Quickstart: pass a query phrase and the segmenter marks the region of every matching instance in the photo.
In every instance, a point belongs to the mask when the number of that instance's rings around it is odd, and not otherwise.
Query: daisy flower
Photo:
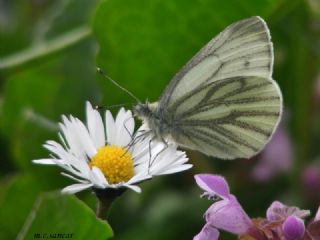
[[[103,122],[101,115],[88,101],[86,107],[87,124],[72,116],[69,117],[63,116],[60,125],[61,131],[59,135],[62,144],[55,141],[47,141],[43,146],[51,152],[51,158],[33,160],[34,163],[52,165],[57,165],[63,169],[62,175],[66,176],[76,181],[77,183],[66,187],[61,191],[65,193],[75,193],[90,188],[99,191],[106,189],[112,190],[123,189],[131,189],[137,192],[141,192],[141,188],[136,185],[145,180],[157,175],[169,174],[186,170],[193,166],[186,163],[188,160],[185,153],[177,150],[177,146],[171,142],[168,146],[160,142],[151,141],[150,137],[143,133],[144,125],[134,133],[134,121],[131,111],[126,111],[122,107],[115,118],[115,120],[109,110],[105,112],[105,122]]]

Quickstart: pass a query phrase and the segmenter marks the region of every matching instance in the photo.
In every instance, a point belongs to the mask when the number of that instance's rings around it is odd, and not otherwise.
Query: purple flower
[[[310,211],[284,205],[279,201],[274,201],[267,210],[266,214],[266,218],[256,218],[250,219],[237,200],[235,196],[230,193],[228,184],[222,176],[206,174],[199,174],[194,176],[197,183],[205,192],[202,196],[206,196],[215,201],[207,210],[205,214],[206,223],[199,234],[194,237],[194,240],[217,240],[219,237],[219,230],[223,230],[239,236],[243,240],[253,239],[258,240],[320,240],[320,206],[314,218],[305,228],[304,218],[310,215]]]
[[[226,231],[235,234],[240,235],[245,234],[252,225],[252,222],[239,203],[234,195],[230,194],[228,185],[226,181],[223,177],[217,175],[203,174],[195,175],[195,179],[200,188],[201,188],[205,191],[204,195],[209,197],[209,199],[219,199],[212,204],[205,214],[206,223],[202,231],[193,239],[206,239],[205,237],[213,235],[218,237],[218,229]],[[216,237],[211,239],[217,239]]]
[[[225,179],[221,176],[208,174],[197,174],[199,175],[195,175],[195,178],[196,182],[200,188],[201,188],[206,192],[202,195],[205,196],[209,196],[209,198],[213,197],[218,196],[225,199],[229,197],[230,196],[230,192],[228,184]]]
[[[306,231],[309,238],[306,238],[306,240],[310,240],[312,239],[319,240],[320,238],[320,207],[319,207],[314,219],[308,224],[307,229]]]
[[[278,201],[274,201],[271,205],[267,210],[267,219],[270,221],[279,221],[284,220],[290,216],[292,215],[302,219],[310,215],[310,211],[308,210],[300,210],[299,208],[295,207],[290,207],[285,205]]]
[[[200,233],[193,238],[193,240],[218,240],[219,236],[219,231],[215,228],[211,226],[211,225],[207,223],[203,228]]]
[[[303,219],[311,214],[309,210],[302,210],[296,207],[289,207],[278,201],[274,201],[271,205],[267,210],[267,219],[272,227],[272,223],[276,223],[272,228],[274,232],[276,232],[278,237],[281,239],[290,240],[295,240],[304,239],[305,233],[305,225]]]
[[[319,207],[315,216],[314,221],[320,221],[320,207]]]
[[[207,210],[205,214],[207,223],[209,223],[213,226],[217,228],[231,233],[240,235],[246,233],[250,227],[251,227],[252,223],[250,219],[240,205],[237,200],[232,194],[230,197],[231,198],[222,200],[216,202]]]
[[[303,239],[303,238],[305,231],[305,226],[303,220],[297,217],[292,215],[293,216],[289,216],[285,221],[282,226],[283,233],[285,237],[286,240],[298,240]]]
[[[277,213],[281,211],[279,210],[282,209],[286,206],[282,204],[282,203],[278,201],[274,201],[271,205],[267,210],[266,215],[268,220],[271,221],[276,221],[281,219],[282,218],[281,214]]]

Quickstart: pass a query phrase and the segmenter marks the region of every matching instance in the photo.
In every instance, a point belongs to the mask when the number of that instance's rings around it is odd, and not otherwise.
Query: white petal
[[[89,188],[93,186],[93,184],[91,183],[87,183],[83,184],[81,183],[79,184],[74,184],[64,188],[63,190],[62,188],[62,193],[73,194]]]
[[[92,140],[95,147],[96,149],[105,145],[105,136],[103,122],[101,117],[98,111],[92,108],[92,105],[88,102],[87,101],[86,106],[87,123],[89,134]]]
[[[128,146],[132,140],[133,136],[134,126],[134,119],[133,119],[131,111],[127,111],[125,115],[124,116],[123,125],[121,129],[123,131],[119,133],[119,134],[121,141],[119,144],[121,146]]]
[[[124,108],[121,108],[118,113],[116,117],[116,122],[115,120],[116,128],[116,142],[115,144],[119,146],[123,146],[121,145],[120,145],[123,129],[124,128],[123,123],[125,112]]]
[[[62,134],[61,133],[60,131],[58,134],[58,136],[59,138],[62,143],[62,144],[64,148],[64,149],[69,150],[69,148],[66,142],[65,141],[65,140]]]
[[[154,175],[162,175],[175,173],[187,170],[191,168],[192,168],[193,165],[191,164],[185,164],[183,165],[182,165],[175,167],[168,168],[167,170],[157,173],[151,173]]]
[[[75,156],[80,157],[85,157],[85,152],[79,144],[72,131],[73,127],[71,121],[64,116],[62,116],[62,121],[64,122],[59,124],[62,132],[62,136],[64,137],[65,141],[69,147],[69,151],[73,153]]]
[[[59,143],[52,141],[47,141],[43,146],[52,153],[60,159],[64,159],[66,155],[67,153],[68,155],[68,151],[66,151]]]
[[[131,111],[127,111],[128,113],[127,112],[129,120],[127,120],[126,125],[126,127],[129,133],[130,133],[130,138],[134,133],[135,122],[133,117]]]
[[[91,179],[95,186],[102,188],[104,188],[109,185],[105,177],[99,168],[98,168],[94,166],[91,170]]]
[[[90,136],[87,129],[83,123],[78,119],[71,116],[68,120],[64,115],[63,117],[63,124],[60,124],[64,138],[69,146],[69,151],[79,158],[86,158],[87,156],[91,156],[90,157],[96,153],[96,150],[94,146]]]
[[[73,118],[75,125],[76,123],[75,133],[74,133],[80,143],[81,147],[85,150],[87,156],[92,157],[96,154],[97,151],[92,139],[91,138],[89,134],[88,130],[83,123],[79,119],[75,118]]]
[[[152,156],[152,149],[154,145],[151,141],[150,135],[148,134],[143,133],[139,133],[134,137],[139,140],[136,142],[132,148],[132,155],[136,164],[140,164],[149,161],[150,157],[150,152]],[[151,148],[151,153],[150,150],[150,146]]]
[[[56,163],[57,162],[53,161],[53,159],[35,159],[37,160],[32,160],[33,163],[39,164],[52,165],[56,165]]]
[[[132,190],[138,193],[141,193],[141,188],[137,186],[133,185],[125,184],[122,185],[124,186],[131,189]]]
[[[70,120],[64,116],[63,117],[63,124],[60,124],[64,138],[65,138],[70,150],[75,156],[83,158],[87,155],[85,150],[80,139],[83,136],[79,135],[79,131],[81,131],[81,128],[80,130],[78,124],[76,121],[74,117],[70,116]]]
[[[151,175],[149,175],[148,176],[147,171],[143,171],[145,172],[140,172],[133,176],[127,183],[127,184],[131,184],[143,181],[143,180],[150,179],[151,177]]]
[[[88,164],[82,161],[80,161],[77,159],[73,158],[70,162],[73,168],[74,168],[80,172],[76,173],[73,171],[72,173],[83,178],[90,180],[90,168]],[[73,156],[70,156],[70,160],[71,158]]]
[[[88,183],[88,181],[87,180],[83,180],[75,177],[67,173],[63,172],[61,172],[61,175],[65,176],[71,179],[76,181],[77,182],[84,183]]]
[[[139,164],[144,163],[148,161],[149,161],[150,157],[150,152],[149,147],[148,145],[142,146],[142,144],[138,143],[133,146],[133,150],[132,154],[135,164]]]
[[[124,108],[121,108],[117,115],[116,120],[117,137],[116,138],[116,145],[121,146],[127,146],[130,142],[132,138],[132,134],[129,130],[127,126],[128,122],[131,121],[132,117],[131,111],[125,111]]]
[[[76,157],[71,153],[63,149],[61,145],[53,141],[48,141],[44,146],[50,151],[57,155],[59,159],[52,159],[55,163],[56,164],[62,167],[64,167],[60,165],[68,165],[69,167],[65,169],[78,176],[81,175],[81,177],[89,179],[88,178],[90,169],[86,160],[79,158],[81,157]]]
[[[138,174],[142,173],[140,174],[149,175],[150,175],[149,166],[149,164],[147,163],[143,164],[140,164],[136,166],[135,165],[135,169],[134,167],[136,173]]]
[[[107,143],[110,145],[115,145],[116,139],[116,127],[115,122],[112,115],[110,111],[106,111],[105,116],[106,125],[106,129]]]
[[[90,180],[89,175],[90,168],[85,160],[82,160],[77,158],[72,154],[66,151],[62,150],[59,153],[59,157],[62,159],[54,159],[53,157],[52,161],[57,165],[68,171],[74,175],[79,177],[82,178]],[[50,147],[54,148],[54,145]]]
[[[152,175],[158,175],[169,174],[178,172],[186,170],[192,167],[193,166],[189,164],[185,164],[188,160],[184,152],[180,151],[177,151],[177,147],[175,144],[171,144],[167,147],[164,145],[158,144],[153,147],[151,152],[152,154],[151,166],[149,162],[147,167],[149,167],[150,165],[149,173]],[[150,161],[149,159],[148,162]]]
[[[176,165],[176,163],[179,159],[180,158],[176,156],[174,151],[172,151],[174,150],[170,148],[163,151],[163,152],[158,155],[154,156],[152,159],[152,164],[151,168],[156,169],[154,168],[160,169],[167,168],[167,167],[172,165]]]

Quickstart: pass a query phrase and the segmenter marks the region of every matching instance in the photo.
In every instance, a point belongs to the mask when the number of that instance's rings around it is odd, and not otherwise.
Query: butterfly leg
[[[144,130],[140,130],[134,134],[131,134],[129,130],[126,125],[127,122],[131,119],[132,119],[132,117],[128,117],[130,118],[125,119],[123,124],[124,128],[130,137],[131,139],[127,146],[125,146],[127,150],[126,151],[123,155],[125,155],[133,145],[141,139],[143,140],[141,141],[143,141],[148,133],[148,131]],[[136,133],[142,133],[136,137],[134,137],[138,134]]]
[[[153,136],[149,141],[148,146],[149,150],[149,154],[148,169],[148,174],[150,174],[150,169],[153,162],[151,159],[152,159],[152,155],[151,146],[152,141],[155,140],[155,136]]]
[[[131,140],[130,143],[133,139],[133,136],[130,132],[126,125],[127,122],[132,119],[132,117],[128,117],[130,118],[125,119],[123,125],[125,129],[129,136],[130,136]]]
[[[164,147],[155,155],[154,160],[153,158],[149,166],[151,167],[154,163],[155,161],[159,156],[159,155],[167,149],[168,149],[169,145],[167,141],[163,138],[161,138],[161,140],[164,144]],[[152,149],[148,150],[151,151],[151,150]],[[151,158],[150,159],[151,161]]]

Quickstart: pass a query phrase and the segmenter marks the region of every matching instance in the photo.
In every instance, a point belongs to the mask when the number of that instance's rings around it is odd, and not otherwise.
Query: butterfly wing
[[[160,114],[168,119],[173,119],[174,129],[171,134],[175,141],[180,145],[190,149],[196,149],[208,155],[226,159],[231,159],[243,157],[248,158],[260,151],[270,138],[279,121],[282,109],[282,98],[278,85],[271,79],[273,60],[273,50],[268,28],[263,20],[259,17],[254,17],[232,24],[200,50],[177,74],[168,85],[159,101],[158,110]]]
[[[270,79],[259,77],[231,77],[222,81],[218,81],[202,86],[195,88],[192,96],[185,95],[181,101],[176,101],[169,111],[173,110],[174,114],[175,130],[171,132],[174,140],[180,145],[190,149],[195,149],[208,155],[225,159],[244,158],[249,158],[261,150],[268,141],[279,121],[281,113],[282,99],[280,90],[276,82]]]
[[[228,27],[222,32],[203,47],[174,77],[166,88],[161,97],[159,103],[159,107],[166,108],[172,104],[182,96],[190,92],[197,86],[235,76],[258,76],[270,78],[272,74],[273,62],[273,48],[268,28],[264,20],[259,17],[251,17],[251,18],[240,21],[233,24]]]

